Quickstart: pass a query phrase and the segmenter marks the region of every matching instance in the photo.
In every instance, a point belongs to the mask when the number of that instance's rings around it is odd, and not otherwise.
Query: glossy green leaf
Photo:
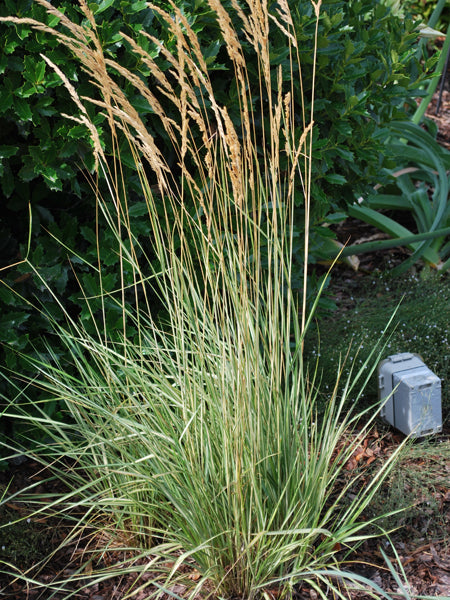
[[[6,313],[0,314],[0,340],[3,342],[10,342],[14,341],[15,337],[15,329],[23,326],[30,317],[30,314],[26,312],[11,311]]]
[[[16,155],[19,150],[19,146],[1,145],[0,148],[0,160],[5,158],[9,158],[15,155]]]
[[[329,174],[325,175],[325,179],[330,183],[332,183],[336,185],[343,185],[347,182],[346,178],[342,175],[335,173],[331,173],[333,174]]]
[[[109,8],[114,4],[116,0],[102,0],[98,6],[93,11],[96,15],[100,14]]]
[[[32,121],[33,114],[29,102],[25,99],[16,97],[14,100],[14,105],[18,116],[20,120],[25,121]]]

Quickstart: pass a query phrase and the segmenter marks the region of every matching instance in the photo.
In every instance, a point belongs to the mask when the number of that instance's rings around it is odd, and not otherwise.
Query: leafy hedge
[[[94,296],[98,293],[96,276],[95,209],[89,176],[93,168],[89,138],[83,126],[63,116],[76,110],[62,81],[41,57],[42,52],[62,70],[81,96],[94,96],[98,93],[62,45],[46,32],[33,30],[31,26],[1,23],[0,36],[0,268],[20,261],[27,252],[29,203],[32,215],[31,258],[41,277],[52,286],[72,313],[83,318],[86,309],[76,277]],[[390,163],[379,135],[388,121],[406,118],[427,69],[415,56],[417,36],[412,20],[395,18],[387,7],[369,0],[323,1],[319,26],[316,83],[313,193],[314,211],[312,261],[320,258],[322,246],[327,243],[328,230],[320,226],[324,219],[340,218],[348,202],[383,179],[383,168]],[[2,271],[0,341],[0,359],[7,369],[18,370],[26,368],[17,351],[27,354],[42,351],[40,337],[53,335],[50,321],[32,307],[33,303],[58,320],[62,318],[56,300],[49,295],[37,276],[23,264]],[[177,42],[146,2],[103,0],[92,4],[105,53],[120,58],[120,63],[139,76],[158,94],[157,86],[143,62],[120,37],[123,30],[158,55],[158,49],[141,33],[143,29],[163,40],[168,50]],[[210,67],[217,97],[228,106],[231,118],[237,119],[238,92],[219,29],[206,2],[177,0],[202,42],[202,51]],[[290,1],[302,45],[300,49],[305,98],[310,97],[313,75],[313,47],[315,22],[311,2]],[[290,73],[286,47],[280,46],[274,29],[271,52],[273,78],[281,67],[284,79],[293,80],[298,100],[298,127],[302,129],[301,113],[311,107],[302,105],[299,73]],[[0,16],[14,15],[32,17],[55,27],[59,19],[48,15],[43,7],[30,0],[6,0],[0,7]],[[118,287],[117,257],[108,242],[108,230],[99,218],[105,291]],[[145,119],[176,174],[176,156],[142,96],[133,96],[134,106]],[[131,210],[135,231],[145,239],[141,201],[137,197]],[[268,99],[260,98],[256,63],[249,83],[254,92],[254,111]],[[81,13],[69,0],[60,3],[64,12],[77,22],[82,23]],[[121,316],[112,302],[106,305],[110,325],[113,330]],[[120,157],[125,170],[133,163],[126,146],[119,143]],[[125,93],[133,93],[129,84],[117,73],[117,79]],[[300,244],[295,275],[300,278],[303,269]],[[250,63],[252,50],[242,35],[241,43]],[[239,33],[239,19],[231,9],[231,0],[221,2],[230,10]],[[14,393],[10,383],[3,383],[2,393],[9,398]],[[299,192],[298,229],[302,228],[303,215]],[[112,154],[112,143],[104,136],[105,153]],[[130,167],[127,183],[133,188],[133,171]],[[100,127],[104,116],[96,113],[94,120]],[[161,57],[161,69],[168,71],[170,65]],[[256,123],[264,131],[264,112]],[[276,14],[276,2],[271,3],[272,12]]]

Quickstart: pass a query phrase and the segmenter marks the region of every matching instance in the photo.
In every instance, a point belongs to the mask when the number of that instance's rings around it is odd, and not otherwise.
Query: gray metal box
[[[414,437],[419,437],[440,432],[442,428],[441,387],[441,380],[423,362],[419,355],[411,353],[403,353],[392,355],[380,362],[378,369],[379,393],[380,400],[385,400],[380,412],[382,418],[405,434]]]

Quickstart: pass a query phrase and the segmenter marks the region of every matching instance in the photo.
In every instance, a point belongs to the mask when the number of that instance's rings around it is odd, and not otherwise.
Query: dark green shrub
[[[414,54],[418,39],[414,22],[408,18],[399,19],[392,15],[387,7],[369,0],[348,2],[325,2],[319,32],[315,113],[318,153],[316,164],[315,193],[323,202],[325,214],[330,204],[345,207],[347,201],[351,201],[363,194],[382,178],[382,169],[387,164],[386,150],[378,135],[391,120],[408,118],[408,106],[416,108],[412,99],[421,93],[419,87],[423,83],[424,71]],[[299,27],[308,23],[306,15],[301,15]],[[308,60],[308,53],[305,48],[304,62]]]
[[[7,375],[11,371],[29,374],[28,362],[20,356],[45,352],[41,337],[52,339],[52,319],[60,320],[62,316],[56,297],[49,294],[40,277],[47,283],[70,309],[72,315],[84,318],[87,310],[78,281],[95,296],[98,288],[94,272],[84,263],[97,264],[95,237],[96,208],[89,176],[93,166],[91,146],[85,127],[63,116],[64,112],[73,113],[73,103],[59,76],[46,64],[39,53],[43,52],[77,87],[80,94],[92,94],[93,87],[78,70],[68,51],[50,34],[34,31],[31,26],[1,24],[0,48],[0,263],[2,283],[0,290],[1,313],[0,330],[0,359]],[[148,21],[150,14],[143,3],[125,3],[118,9],[103,10],[105,3],[98,9],[100,25],[106,48],[114,54],[121,51],[117,35],[120,28],[132,33]],[[43,7],[30,0],[9,0],[0,6],[0,16],[14,15],[33,18],[55,26],[59,19],[48,15]],[[109,270],[103,280],[109,292],[118,286],[117,255],[111,249],[109,229],[103,225],[100,214],[98,226],[102,237],[102,260]],[[114,331],[120,317],[114,302],[106,300],[106,320]],[[1,379],[0,392],[8,399],[15,396],[14,384]],[[63,9],[74,21],[82,22],[75,3],[66,2]],[[21,260],[27,255],[30,232],[30,257],[39,274],[33,273]],[[136,221],[135,232],[139,234],[139,205],[132,213]],[[0,422],[0,432],[10,429],[10,424],[4,417]],[[61,408],[56,400],[45,409],[58,412]],[[92,300],[91,304],[94,311],[99,308],[100,301]],[[29,204],[32,214],[31,233],[28,215]]]

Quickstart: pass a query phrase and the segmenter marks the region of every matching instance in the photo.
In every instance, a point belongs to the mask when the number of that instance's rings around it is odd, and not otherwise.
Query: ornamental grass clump
[[[118,573],[138,572],[148,575],[129,590],[128,598],[148,587],[149,593],[245,599],[290,596],[298,583],[310,583],[324,599],[330,588],[343,597],[346,581],[355,586],[362,578],[339,570],[339,559],[369,535],[362,514],[392,466],[394,458],[384,463],[361,490],[356,476],[344,475],[346,463],[361,439],[351,434],[361,414],[341,411],[347,396],[363,388],[362,369],[341,384],[338,373],[323,416],[317,418],[318,378],[303,364],[303,337],[312,315],[306,315],[304,300],[295,297],[289,284],[293,241],[293,196],[299,180],[303,192],[307,254],[313,114],[296,115],[292,109],[292,81],[271,60],[269,33],[275,27],[284,37],[286,54],[291,64],[298,60],[296,32],[286,2],[230,2],[259,66],[261,106],[253,104],[242,45],[222,2],[209,0],[224,39],[239,91],[240,128],[235,128],[226,108],[213,95],[207,64],[189,22],[175,3],[149,5],[177,39],[176,52],[168,52],[158,40],[142,32],[149,50],[123,35],[124,41],[151,70],[154,78],[152,87],[103,54],[93,15],[84,0],[80,0],[86,21],[78,27],[45,0],[38,1],[60,20],[57,30],[23,19],[67,45],[98,87],[99,97],[80,98],[59,67],[46,58],[68,87],[78,112],[67,116],[89,128],[97,165],[108,181],[108,195],[96,188],[96,207],[115,234],[120,289],[110,289],[102,274],[102,237],[98,237],[97,294],[82,290],[89,313],[79,320],[67,311],[67,326],[55,328],[72,357],[66,364],[47,342],[47,355],[34,361],[35,384],[66,405],[69,417],[64,424],[43,414],[33,422],[44,430],[48,442],[35,454],[50,464],[71,489],[66,495],[36,509],[76,513],[77,523],[66,544],[84,532],[85,559],[93,569],[90,580],[84,570],[53,584],[53,590],[80,588]],[[117,81],[131,82],[159,117],[177,155],[177,170],[173,171]],[[131,197],[121,173],[120,148],[124,141],[131,147],[142,197]],[[106,114],[117,153],[105,157],[92,114],[93,108]],[[138,210],[147,224],[145,237],[130,230],[128,214]],[[106,299],[117,307],[116,328],[107,325]],[[164,107],[169,103],[179,108],[179,120],[168,119]],[[255,120],[264,118],[264,138],[255,137]],[[91,318],[97,333],[89,334],[82,321]],[[369,415],[358,435],[362,436],[374,417]],[[195,144],[194,130],[202,133],[202,145]],[[318,19],[321,1],[310,3]],[[159,59],[171,64],[166,73],[159,67]],[[114,550],[114,563],[101,559]]]

